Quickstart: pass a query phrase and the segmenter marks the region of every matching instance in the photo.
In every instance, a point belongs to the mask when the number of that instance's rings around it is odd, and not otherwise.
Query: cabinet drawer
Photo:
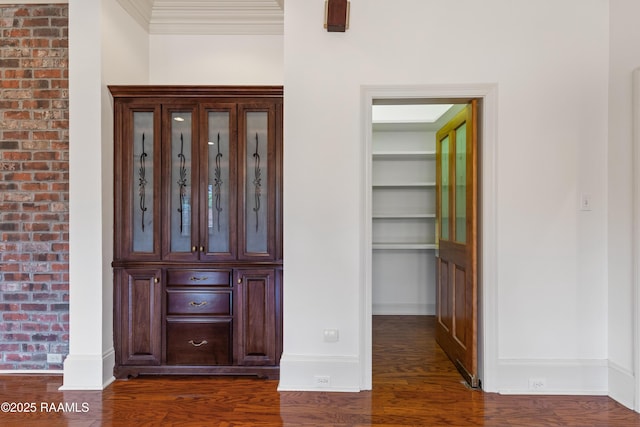
[[[231,315],[231,291],[209,291],[173,289],[167,289],[167,314],[199,314],[222,315]]]
[[[167,363],[175,365],[226,365],[231,364],[231,346],[232,324],[230,319],[208,322],[199,322],[168,319],[167,324]]]
[[[210,270],[168,270],[168,286],[177,286],[181,285],[188,286],[206,285],[211,286],[221,286],[230,287],[230,271]]]

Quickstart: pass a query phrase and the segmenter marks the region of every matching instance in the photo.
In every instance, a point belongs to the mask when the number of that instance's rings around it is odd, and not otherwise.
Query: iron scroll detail
[[[258,149],[259,145],[258,133],[256,131],[255,140],[256,142],[255,147],[255,151],[253,155],[254,161],[254,177],[253,181],[254,187],[254,206],[253,210],[256,216],[256,234],[259,229],[259,212],[261,204],[261,179],[260,157]]]
[[[217,140],[217,154],[215,160],[214,178],[215,196],[215,207],[218,214],[217,223],[217,227],[219,233],[220,231],[220,221],[222,209],[221,202],[221,189],[223,182],[221,178],[221,161],[223,156],[220,150],[220,134],[218,131]]]
[[[145,230],[145,212],[147,211],[146,202],[146,186],[147,182],[146,177],[146,170],[145,161],[148,155],[145,151],[145,133],[143,133],[141,143],[142,147],[142,151],[139,157],[139,167],[138,176],[139,182],[138,186],[139,200],[139,205],[141,212],[141,229],[143,233]]]
[[[179,159],[179,178],[177,182],[179,186],[179,206],[177,209],[180,215],[180,233],[184,232],[183,231],[184,222],[183,213],[183,207],[185,207],[187,180],[186,158],[183,151],[183,147],[184,143],[183,139],[183,135],[181,132],[180,139],[180,152],[177,156]]]

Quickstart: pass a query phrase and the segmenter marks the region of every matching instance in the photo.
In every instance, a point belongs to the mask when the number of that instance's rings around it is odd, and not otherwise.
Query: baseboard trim
[[[635,383],[635,379],[632,371],[622,367],[613,362],[609,361],[608,364],[609,396],[616,401],[630,409],[634,409]]]
[[[115,364],[115,353],[113,348],[101,355],[85,355],[69,354],[64,362],[64,374],[63,385],[58,389],[62,391],[71,390],[102,390],[114,381],[113,369]]]
[[[360,392],[360,362],[358,357],[352,356],[325,356],[291,355],[283,354],[280,363],[280,379],[278,391],[313,391],[336,392]]]
[[[497,391],[502,394],[529,394],[552,395],[608,395],[608,377],[609,371],[607,359],[583,359],[579,360],[567,359],[548,359],[544,360],[514,359],[500,359],[498,363],[498,384]],[[537,387],[533,382],[538,383]],[[543,386],[538,385],[542,382]]]

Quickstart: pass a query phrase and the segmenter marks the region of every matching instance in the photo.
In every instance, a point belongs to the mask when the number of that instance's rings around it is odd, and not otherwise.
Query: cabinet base
[[[128,379],[135,378],[141,375],[186,375],[217,376],[247,376],[256,377],[262,379],[277,380],[280,376],[280,366],[189,366],[163,365],[165,366],[122,366],[114,368],[114,376],[118,379]]]

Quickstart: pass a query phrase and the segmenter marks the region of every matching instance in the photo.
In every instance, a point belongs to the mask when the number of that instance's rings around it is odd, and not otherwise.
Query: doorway
[[[479,375],[483,380],[483,389],[490,391],[493,385],[493,367],[496,359],[494,326],[495,322],[494,280],[495,270],[492,266],[495,241],[494,209],[495,195],[493,190],[495,145],[495,127],[492,122],[495,118],[495,87],[490,84],[464,87],[432,86],[408,87],[362,87],[362,105],[365,141],[363,152],[364,187],[363,252],[363,277],[361,305],[362,389],[371,389],[372,351],[372,316],[390,308],[381,307],[377,294],[374,301],[374,282],[374,251],[393,251],[392,244],[402,243],[409,246],[403,250],[434,251],[436,246],[430,247],[427,239],[431,236],[435,239],[435,233],[424,226],[435,218],[434,212],[410,213],[379,212],[379,201],[374,200],[373,189],[376,185],[383,191],[390,190],[380,179],[379,171],[374,175],[374,154],[393,157],[393,150],[381,149],[376,141],[374,148],[372,106],[398,103],[439,105],[444,104],[465,104],[472,99],[478,99],[484,106],[484,114],[480,129],[484,149],[480,160],[482,177],[484,202],[479,208],[481,217],[485,219],[479,226],[483,234],[488,233],[478,251],[484,254],[480,268],[483,284],[489,277],[491,282],[478,297],[478,326],[477,345]],[[385,241],[389,236],[397,233],[379,228],[386,222],[392,222],[391,229],[401,223],[400,228],[410,240],[405,242]],[[427,314],[434,311],[427,297],[412,308]],[[407,193],[429,185],[428,179],[417,185],[399,184]],[[429,148],[417,151],[417,157],[431,157]],[[417,227],[416,233],[410,231],[412,226]],[[388,196],[390,200],[393,207],[393,196]],[[382,176],[393,172],[383,171]],[[401,224],[406,219],[410,224]],[[414,150],[409,144],[408,151]],[[487,213],[491,214],[486,222]]]

